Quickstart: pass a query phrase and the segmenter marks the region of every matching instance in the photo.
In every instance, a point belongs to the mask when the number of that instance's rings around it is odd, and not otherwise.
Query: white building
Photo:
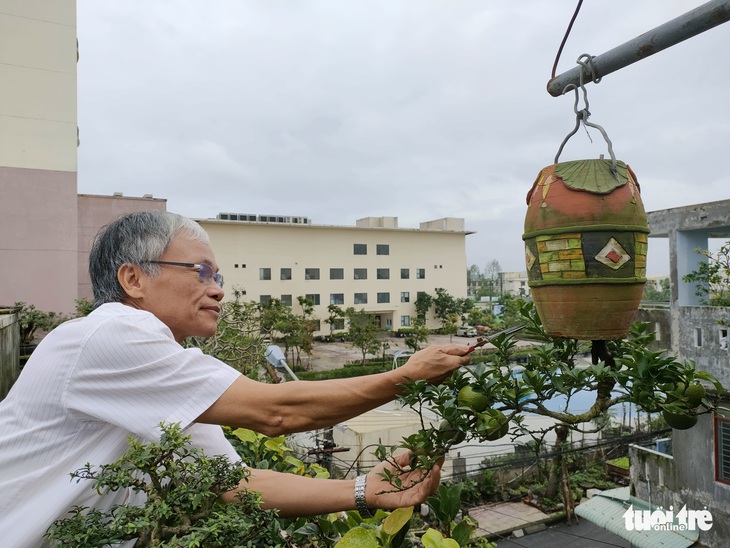
[[[501,293],[507,293],[519,297],[526,297],[530,295],[530,289],[528,283],[528,279],[526,271],[520,272],[499,272],[499,280]]]
[[[314,225],[307,217],[222,213],[215,219],[197,219],[209,234],[220,268],[226,282],[227,298],[231,297],[233,287],[245,291],[246,299],[264,303],[271,299],[279,299],[285,304],[297,307],[297,296],[309,297],[315,303],[315,316],[321,320],[328,317],[327,308],[331,303],[344,308],[363,309],[377,318],[382,328],[393,331],[409,326],[416,319],[415,301],[420,291],[435,295],[435,288],[444,288],[451,296],[466,298],[466,264],[465,237],[473,232],[464,231],[464,219],[446,218],[421,223],[418,229],[398,228],[397,217],[370,217],[358,220],[355,226]],[[322,322],[316,334],[329,333],[329,327]],[[438,327],[438,323],[430,315],[427,319],[430,327]]]

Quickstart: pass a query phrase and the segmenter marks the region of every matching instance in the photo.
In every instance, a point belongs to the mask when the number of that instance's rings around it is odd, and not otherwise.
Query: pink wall
[[[17,301],[26,301],[45,311],[73,312],[78,285],[77,276],[77,207],[76,172],[71,172],[5,167],[0,167],[0,305],[11,305]]]
[[[80,194],[78,200],[78,298],[94,299],[88,270],[88,258],[93,239],[100,229],[121,214],[139,211],[166,211],[166,199],[147,197],[140,198],[134,197],[87,195]]]
[[[92,294],[88,270],[88,257],[92,240],[100,228],[121,214],[136,211],[166,211],[166,199],[108,196],[76,195],[76,172],[68,172],[0,167],[0,305],[11,305],[18,301],[24,301],[42,310],[70,314],[75,312],[75,300],[82,297],[92,299]]]

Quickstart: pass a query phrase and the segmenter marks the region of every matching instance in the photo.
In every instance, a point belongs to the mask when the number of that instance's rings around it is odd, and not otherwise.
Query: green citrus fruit
[[[477,413],[477,428],[479,437],[484,440],[494,441],[503,437],[509,432],[509,422],[507,418],[501,411],[493,409],[488,409],[483,413]]]
[[[466,433],[453,426],[449,421],[443,420],[439,426],[439,430],[443,435],[444,439],[448,441],[449,444],[454,445],[458,444],[464,441],[466,437]]]
[[[491,398],[468,385],[460,389],[457,398],[458,405],[467,407],[476,412],[481,412],[487,409],[491,404]]]
[[[683,414],[671,413],[664,410],[662,414],[664,419],[670,427],[679,430],[684,430],[689,429],[696,425],[698,421],[697,416],[692,414]]]
[[[684,398],[688,404],[691,408],[695,408],[700,405],[702,401],[707,395],[706,390],[702,384],[698,383],[693,383],[688,386],[684,392]]]

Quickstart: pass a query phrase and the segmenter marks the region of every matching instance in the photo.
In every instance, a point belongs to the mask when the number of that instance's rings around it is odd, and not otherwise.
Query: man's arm
[[[353,378],[321,381],[298,381],[275,384],[260,383],[242,376],[233,383],[214,404],[198,417],[197,422],[248,428],[269,436],[312,430],[327,427],[361,414],[394,399],[402,389],[397,385],[409,378],[437,383],[441,382],[455,370],[469,362],[468,345],[444,345],[440,346],[430,346],[414,354],[403,367],[384,373]]]
[[[235,502],[236,492],[243,489],[260,492],[262,496],[262,508],[278,509],[280,514],[285,517],[317,515],[356,509],[354,493],[355,480],[337,480],[307,477],[267,470],[251,469],[251,474],[247,480],[242,480],[237,489],[224,494],[221,498],[226,502]],[[440,464],[436,465],[423,480],[424,472],[419,470],[399,476],[405,486],[415,483],[411,488],[394,492],[394,488],[378,475],[386,467],[393,469],[392,465],[383,461],[367,474],[367,479],[365,496],[368,508],[390,510],[422,503],[437,489],[440,479]],[[409,453],[405,452],[396,457],[402,467],[407,465]]]

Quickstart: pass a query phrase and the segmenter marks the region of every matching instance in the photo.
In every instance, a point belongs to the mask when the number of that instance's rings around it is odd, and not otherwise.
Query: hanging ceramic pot
[[[646,274],[647,237],[649,230],[637,180],[630,167],[622,162],[600,159],[557,163],[542,169],[527,196],[528,207],[523,235],[529,284],[536,308],[547,333],[552,336],[591,340],[611,340],[625,337],[641,300]]]

